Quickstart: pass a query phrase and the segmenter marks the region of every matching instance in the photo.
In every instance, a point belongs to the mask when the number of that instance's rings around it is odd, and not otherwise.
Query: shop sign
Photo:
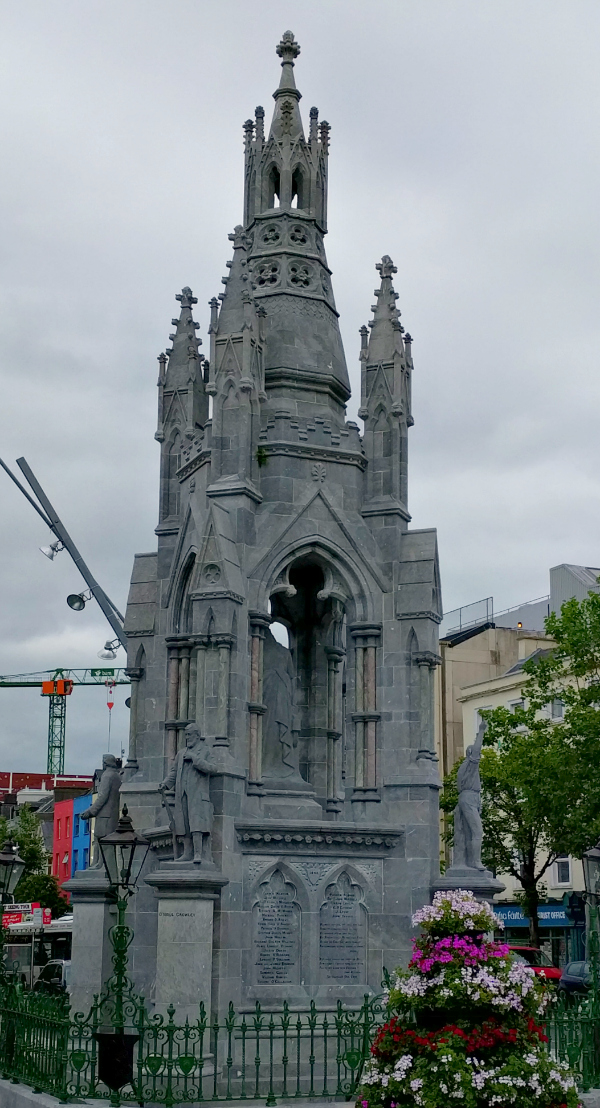
[[[562,906],[547,906],[539,906],[538,913],[539,926],[548,928],[555,927],[570,927],[574,924],[567,916]],[[504,922],[505,927],[516,927],[529,928],[529,918],[525,916],[518,905],[508,904],[493,904],[494,913]]]

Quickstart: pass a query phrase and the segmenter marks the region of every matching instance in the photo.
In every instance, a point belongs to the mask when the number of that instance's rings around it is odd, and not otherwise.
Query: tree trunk
[[[540,943],[538,910],[539,902],[539,895],[534,871],[535,859],[521,865],[521,882],[523,889],[523,905],[525,912],[529,918],[529,937],[530,945],[539,948]]]

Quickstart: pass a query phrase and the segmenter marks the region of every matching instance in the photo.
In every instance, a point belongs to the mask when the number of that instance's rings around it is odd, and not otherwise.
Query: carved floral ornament
[[[276,258],[266,258],[254,262],[251,271],[251,281],[253,289],[264,289],[282,284],[286,287],[299,290],[308,290],[317,289],[317,277],[315,266],[308,262],[291,259],[285,264],[283,260]]]
[[[240,830],[237,834],[238,842],[249,845],[253,849],[259,846],[276,846],[280,847],[304,845],[308,846],[335,847],[383,848],[390,849],[396,846],[402,837],[401,833],[384,833],[380,834],[372,833],[338,833],[324,834],[309,832],[244,831]]]

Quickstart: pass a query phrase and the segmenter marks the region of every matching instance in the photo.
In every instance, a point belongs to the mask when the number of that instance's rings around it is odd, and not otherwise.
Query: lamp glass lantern
[[[597,905],[600,901],[600,841],[596,846],[587,851],[583,855],[583,862],[584,878],[586,893],[588,898],[592,904]]]
[[[100,838],[98,842],[105,870],[111,887],[132,892],[136,885],[150,846],[149,841],[135,831],[125,804],[117,827],[114,831]]]
[[[0,897],[3,904],[12,896],[27,863],[18,855],[18,846],[9,839],[0,852]]]

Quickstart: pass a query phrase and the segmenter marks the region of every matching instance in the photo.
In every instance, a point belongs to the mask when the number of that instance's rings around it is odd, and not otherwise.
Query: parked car
[[[559,984],[559,989],[564,992],[569,993],[579,993],[586,992],[592,983],[592,977],[590,963],[583,961],[576,961],[566,964],[563,968]]]
[[[553,964],[547,955],[541,950],[535,947],[511,944],[509,947],[515,961],[529,965],[533,970],[537,977],[544,978],[549,982],[557,985],[561,977],[561,970]]]
[[[42,969],[34,985],[34,991],[52,995],[65,995],[69,983],[71,960],[55,959],[47,963]]]

